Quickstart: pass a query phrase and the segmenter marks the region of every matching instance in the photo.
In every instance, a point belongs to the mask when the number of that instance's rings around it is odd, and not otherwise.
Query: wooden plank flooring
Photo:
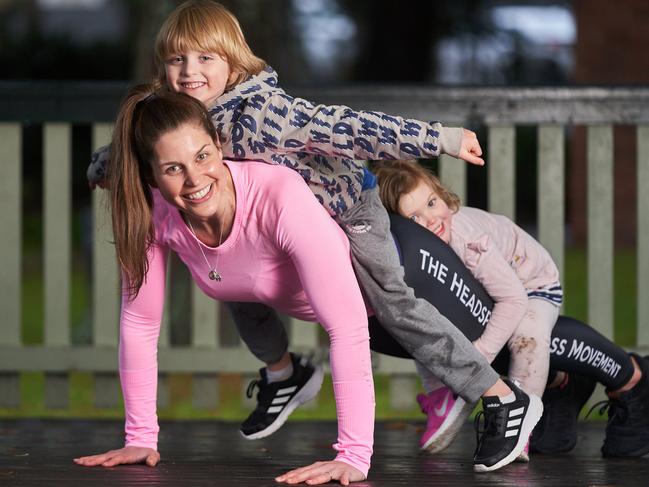
[[[335,440],[336,425],[332,422],[290,422],[272,437],[254,442],[247,441],[239,436],[236,423],[214,422],[162,422],[160,440],[162,462],[156,469],[138,465],[108,469],[79,467],[72,463],[73,457],[119,447],[122,436],[122,422],[87,420],[0,420],[0,486],[163,486],[274,486],[273,477],[288,469],[331,457],[331,445]],[[616,460],[602,459],[599,452],[604,432],[603,422],[588,422],[580,425],[580,437],[577,449],[571,453],[557,456],[535,455],[530,464],[513,464],[497,472],[486,474],[473,474],[471,460],[475,443],[473,427],[468,422],[453,445],[444,453],[434,456],[418,452],[417,444],[420,423],[381,422],[377,424],[373,466],[368,481],[353,485],[374,487],[401,486],[577,486],[596,487],[649,485],[649,458]]]

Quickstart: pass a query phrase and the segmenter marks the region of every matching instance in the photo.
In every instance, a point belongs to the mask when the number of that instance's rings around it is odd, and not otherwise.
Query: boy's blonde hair
[[[225,57],[229,65],[231,74],[226,87],[227,91],[250,76],[260,73],[266,66],[265,62],[253,54],[245,39],[237,18],[221,4],[208,0],[191,0],[182,4],[173,11],[160,28],[155,43],[155,61],[158,72],[157,87],[166,87],[165,62],[171,55],[193,50],[217,53]]]
[[[387,211],[399,214],[399,200],[405,194],[414,190],[418,184],[422,181],[431,186],[433,190],[447,205],[454,213],[458,211],[460,206],[460,198],[454,193],[445,187],[433,173],[413,160],[379,161],[371,166],[378,179],[380,197]]]

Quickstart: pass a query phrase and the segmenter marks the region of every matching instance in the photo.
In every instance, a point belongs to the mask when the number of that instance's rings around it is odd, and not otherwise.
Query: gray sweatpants
[[[499,377],[469,340],[431,304],[423,299],[415,297],[414,292],[404,281],[404,274],[390,230],[389,218],[376,189],[362,191],[360,200],[339,219],[339,223],[346,233],[350,241],[353,266],[364,295],[380,323],[420,364],[442,380],[452,390],[468,402],[476,402],[488,388],[495,384]],[[267,363],[275,363],[287,349],[288,344],[284,327],[276,313],[262,305],[246,303],[229,303],[236,325],[243,340],[258,358]]]

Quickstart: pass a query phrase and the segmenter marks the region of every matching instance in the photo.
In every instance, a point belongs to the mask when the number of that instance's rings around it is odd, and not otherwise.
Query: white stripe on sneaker
[[[513,429],[515,430],[510,430],[506,431],[505,436],[506,437],[516,436],[518,433],[519,429]]]
[[[278,397],[274,398],[271,404],[283,404],[287,402],[290,398],[291,397],[287,395],[287,396]]]
[[[522,415],[524,412],[524,407],[521,407],[516,409],[510,410],[509,415],[510,418],[516,416]]]
[[[275,421],[265,429],[252,434],[247,435],[240,431],[241,435],[248,440],[254,440],[266,437],[277,431],[285,422],[291,413],[300,405],[314,398],[317,394],[322,384],[324,373],[322,365],[317,365],[311,377],[301,389],[294,395],[290,401],[283,406],[279,407],[273,407],[273,412],[280,411]]]
[[[271,414],[280,412],[283,408],[282,406],[273,406],[269,408],[268,407],[267,413],[269,413]]]
[[[507,425],[507,429],[508,428],[515,426],[519,426],[521,424],[522,420],[523,419],[519,418],[517,419],[516,419],[508,421]]]
[[[280,395],[282,395],[289,394],[293,392],[297,389],[297,386],[293,386],[291,387],[280,389],[277,392],[278,397]]]

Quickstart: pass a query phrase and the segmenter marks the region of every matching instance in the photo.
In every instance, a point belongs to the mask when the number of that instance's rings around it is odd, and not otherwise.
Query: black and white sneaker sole
[[[515,446],[509,454],[498,462],[492,465],[478,464],[474,464],[474,471],[480,473],[494,471],[499,469],[511,463],[518,458],[523,451],[533,429],[542,416],[543,410],[543,404],[540,398],[535,395],[530,395],[530,400],[527,413],[522,422],[520,433]]]
[[[247,435],[240,431],[243,438],[250,440],[257,440],[271,435],[281,428],[293,411],[301,405],[313,399],[317,394],[321,388],[324,376],[324,370],[322,365],[317,365],[312,376],[305,384],[299,392],[291,399],[273,422],[266,428],[253,434]]]

